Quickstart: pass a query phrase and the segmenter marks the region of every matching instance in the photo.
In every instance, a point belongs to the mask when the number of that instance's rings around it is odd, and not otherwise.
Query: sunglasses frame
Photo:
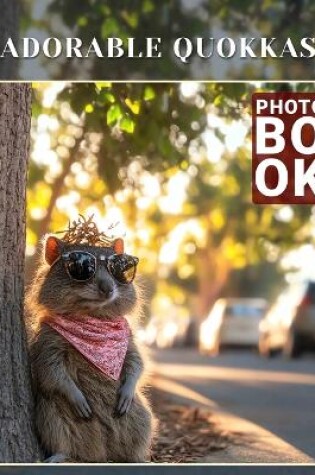
[[[106,265],[106,268],[110,275],[121,285],[127,285],[131,284],[134,280],[136,275],[136,271],[139,260],[137,257],[127,254],[113,254],[109,256],[101,255],[97,257],[93,254],[87,251],[77,250],[77,251],[74,250],[62,253],[51,265],[51,267],[55,265],[58,261],[62,260],[65,269],[70,279],[76,282],[82,283],[86,283],[94,278],[96,273],[98,260]],[[92,276],[84,280],[76,279],[71,275],[67,266],[66,263],[71,253],[78,253],[82,254],[87,255],[93,258],[94,262],[94,271]],[[132,258],[134,267],[134,274],[130,282],[122,282],[117,279],[112,273],[109,267],[109,263],[113,260],[113,258],[119,256],[126,256]]]

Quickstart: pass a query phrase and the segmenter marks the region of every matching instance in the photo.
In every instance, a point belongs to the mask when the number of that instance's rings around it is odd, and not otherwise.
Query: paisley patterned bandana
[[[81,354],[104,374],[109,377],[115,380],[119,379],[123,364],[126,355],[129,337],[131,332],[127,320],[123,317],[119,317],[112,321],[104,320],[90,316],[72,317],[68,317],[61,315],[56,315],[44,321],[54,329],[73,345]]]

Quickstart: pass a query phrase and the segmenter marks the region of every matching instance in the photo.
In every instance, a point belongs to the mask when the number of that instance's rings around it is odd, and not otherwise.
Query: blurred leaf
[[[134,121],[128,116],[126,115],[120,120],[119,125],[121,129],[122,130],[130,134],[131,134],[134,132],[135,128],[135,124]]]
[[[153,100],[155,97],[155,92],[152,86],[146,86],[144,92],[144,100],[147,101]]]
[[[112,36],[119,36],[120,28],[118,23],[116,19],[112,17],[111,18],[107,18],[103,23],[100,30],[101,38],[105,39]]]
[[[140,101],[131,101],[128,97],[125,102],[126,104],[133,113],[137,115],[140,111]]]
[[[114,104],[108,109],[107,114],[107,123],[108,125],[112,125],[118,121],[119,121],[122,116],[122,112],[121,108],[118,104]]]

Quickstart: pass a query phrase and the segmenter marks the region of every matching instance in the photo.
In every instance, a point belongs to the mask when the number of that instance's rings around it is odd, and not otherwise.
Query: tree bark
[[[33,403],[31,389],[30,369],[28,360],[25,325],[23,315],[25,238],[25,210],[26,176],[29,150],[31,107],[31,87],[27,84],[9,84],[1,83],[0,88],[0,320],[1,324],[0,339],[0,462],[33,462],[39,459],[39,450],[33,427]]]
[[[9,37],[11,37],[15,44],[18,37],[19,23],[18,25],[19,17],[19,10],[20,4],[19,0],[0,0],[0,48],[1,54]],[[0,65],[0,79],[8,80],[17,78],[18,70],[18,59],[7,53],[1,60]]]
[[[230,264],[222,258],[219,249],[214,249],[210,248],[199,249],[197,253],[197,275],[198,285],[197,302],[195,311],[197,318],[201,320],[205,318],[222,291],[227,282],[231,269]]]

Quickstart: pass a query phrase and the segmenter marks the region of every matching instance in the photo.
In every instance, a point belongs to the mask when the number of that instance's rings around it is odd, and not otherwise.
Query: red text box
[[[255,93],[252,97],[252,142],[253,146],[252,159],[252,198],[254,203],[259,204],[315,204],[315,93],[276,92],[278,93]]]

